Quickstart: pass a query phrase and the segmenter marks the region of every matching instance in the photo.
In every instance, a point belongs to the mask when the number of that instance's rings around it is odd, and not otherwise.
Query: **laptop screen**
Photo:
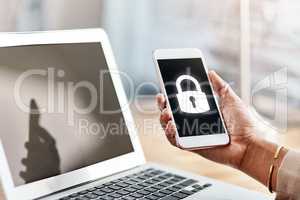
[[[102,48],[100,43],[74,43],[70,44],[37,45],[0,48],[0,136],[14,184],[18,186],[62,174],[101,162],[134,151],[124,120],[104,55]]]

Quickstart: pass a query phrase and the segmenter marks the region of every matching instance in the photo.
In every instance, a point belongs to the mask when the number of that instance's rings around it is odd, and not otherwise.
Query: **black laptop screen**
[[[134,151],[131,142],[124,120],[102,48],[100,43],[77,43],[71,44],[38,45],[0,48],[0,128],[0,135],[11,174],[15,185],[20,185],[37,181],[75,170],[107,160]]]

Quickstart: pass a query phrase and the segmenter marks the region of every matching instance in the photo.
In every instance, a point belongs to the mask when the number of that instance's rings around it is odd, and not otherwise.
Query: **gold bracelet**
[[[272,179],[275,166],[273,165],[275,165],[275,161],[279,158],[279,155],[282,148],[283,150],[283,146],[279,146],[279,148],[278,146],[274,155],[272,164],[271,165],[269,170],[269,174],[267,182],[267,185],[270,193],[273,193],[272,184]]]

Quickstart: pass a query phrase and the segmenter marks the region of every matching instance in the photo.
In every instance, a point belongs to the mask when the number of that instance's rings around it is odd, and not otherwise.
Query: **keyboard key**
[[[84,196],[85,197],[86,197],[90,199],[93,199],[98,197],[99,196],[92,193],[89,193]]]
[[[137,193],[141,194],[145,196],[150,194],[151,193],[145,190],[139,190]]]
[[[115,184],[115,185],[123,188],[128,186],[130,184],[124,183],[126,182],[122,182]]]
[[[171,173],[168,173],[164,174],[164,176],[170,177],[175,176]]]
[[[189,179],[181,183],[181,185],[186,186],[192,185],[193,184],[197,182],[198,181],[191,179]]]
[[[198,184],[194,184],[192,187],[196,189],[201,188],[202,188],[202,186]]]
[[[173,184],[168,182],[167,182],[163,182],[158,184],[163,187],[167,187]]]
[[[161,170],[155,170],[150,173],[152,173],[156,175],[161,174],[164,172]]]
[[[79,194],[82,195],[88,193],[90,191],[84,190],[82,191],[80,191]]]
[[[144,172],[140,171],[142,172],[135,173],[134,176],[139,176],[143,175]]]
[[[136,178],[143,180],[145,180],[149,178],[149,177],[142,175],[143,176],[139,176]]]
[[[212,184],[208,183],[205,184],[201,187],[206,188],[212,186]]]
[[[118,179],[110,181],[114,184],[115,184],[119,182],[121,181]]]
[[[185,188],[186,186],[179,184],[173,186],[170,188],[173,188],[179,190]]]
[[[168,189],[163,189],[165,190],[161,190],[160,192],[168,195],[169,194],[173,193],[173,191]]]
[[[176,197],[180,199],[187,198],[185,197],[190,196],[184,193],[178,192],[179,193],[175,193],[170,196]]]
[[[178,200],[178,198],[176,197],[170,196],[168,196],[161,199],[162,200]]]
[[[123,182],[124,183],[129,184],[127,185],[131,185],[141,182],[138,180],[133,178],[128,180]]]
[[[166,194],[159,192],[155,192],[157,193],[153,193],[153,195],[161,198],[161,197],[168,196]]]
[[[194,192],[187,190],[182,190],[179,192],[186,194],[186,195],[190,195],[194,194]]]
[[[136,193],[132,193],[134,194],[130,194],[129,196],[137,198],[139,198],[143,197],[143,195]]]
[[[135,197],[127,196],[120,199],[125,200],[135,200],[136,198]]]
[[[173,178],[168,181],[174,183],[172,184],[180,182],[182,180],[180,179]]]
[[[157,191],[158,189],[151,187],[147,187],[149,188],[145,188],[145,190],[151,192],[152,193]]]
[[[137,189],[132,186],[133,187],[130,187],[124,188],[124,190],[129,192],[132,193],[138,190],[139,189]]]
[[[112,185],[107,188],[114,190],[118,190],[122,188],[116,185]]]
[[[88,198],[83,196],[81,197],[76,197],[75,200],[91,200]]]
[[[161,180],[165,180],[169,178],[170,177],[160,176],[154,178]]]
[[[109,196],[105,196],[100,198],[102,200],[113,200],[114,198]]]
[[[94,194],[100,196],[102,196],[106,194],[106,193],[99,190],[95,190],[97,191],[93,191]]]
[[[114,184],[111,180],[110,182],[104,183],[103,186],[107,186],[106,187]]]
[[[74,198],[80,195],[78,193],[74,193],[68,196],[71,198]]]
[[[150,196],[146,196],[145,198],[151,200],[155,200],[159,199],[159,197],[152,195],[148,195]]]
[[[106,193],[110,193],[114,191],[113,190],[109,188],[103,188],[99,190]]]
[[[144,189],[143,188],[145,187],[138,185],[134,185],[130,187],[137,189],[136,190]]]
[[[150,179],[157,182],[159,182],[161,181],[161,179],[155,177],[155,178]]]
[[[121,190],[116,192],[121,195],[126,195],[130,193],[131,192],[129,192],[125,190]]]
[[[98,189],[101,189],[105,187],[104,185],[100,185],[95,187]]]
[[[187,179],[185,177],[177,175],[175,175],[174,178],[182,180]]]
[[[148,184],[150,183],[142,182],[144,183],[139,183],[138,186],[140,186],[144,188],[145,187],[147,187],[152,185],[154,184]]]
[[[125,181],[129,179],[127,177],[123,177],[118,179],[121,181]]]
[[[110,197],[117,198],[121,198],[119,197],[123,196],[117,193],[113,193],[108,195]]]
[[[166,183],[170,185],[175,184],[171,181],[167,181],[169,180],[163,182]]]
[[[164,186],[160,185],[153,185],[155,186],[151,186],[154,188],[160,190],[164,188]]]
[[[157,183],[161,181],[159,179],[158,181],[156,180],[151,179],[144,182],[151,185],[152,185]]]
[[[173,187],[169,187],[168,190],[170,190],[174,192],[175,192],[181,189],[182,188],[178,189],[178,187],[172,186]]]
[[[155,176],[156,175],[150,173],[148,174],[144,174],[144,177],[147,177],[147,179],[151,178]]]

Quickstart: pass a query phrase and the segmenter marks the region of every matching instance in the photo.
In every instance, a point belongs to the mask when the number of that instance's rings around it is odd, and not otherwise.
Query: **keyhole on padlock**
[[[194,96],[190,96],[189,99],[191,102],[194,108],[196,108],[195,97]]]

